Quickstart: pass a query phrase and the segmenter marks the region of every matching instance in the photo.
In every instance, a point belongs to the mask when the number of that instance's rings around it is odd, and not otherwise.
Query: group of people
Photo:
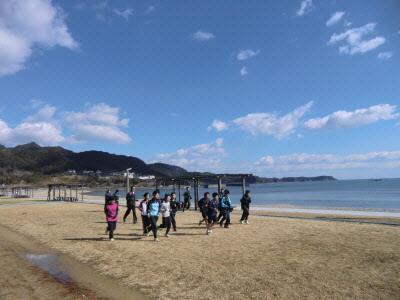
[[[154,237],[154,241],[159,242],[158,233],[158,228],[166,228],[165,236],[170,237],[169,233],[171,228],[177,232],[176,219],[176,215],[179,210],[185,211],[190,209],[190,201],[192,198],[190,194],[190,187],[187,187],[184,196],[184,202],[182,203],[177,200],[175,191],[169,194],[165,194],[164,198],[161,201],[159,189],[154,191],[150,200],[150,193],[144,193],[143,198],[138,207],[141,217],[143,229],[143,235],[148,237],[152,231]],[[217,224],[224,228],[228,228],[231,223],[230,217],[233,207],[230,197],[230,191],[221,189],[219,193],[213,193],[210,200],[210,192],[205,192],[203,198],[199,200],[198,205],[203,218],[199,222],[199,227],[204,222],[206,225],[206,235],[212,234],[213,227]],[[119,189],[113,195],[108,189],[105,196],[105,202],[104,211],[108,225],[106,231],[109,235],[110,241],[114,241],[113,235],[115,230],[118,219],[119,205]],[[132,186],[126,196],[127,205],[127,209],[122,220],[125,222],[130,213],[133,212],[133,224],[137,223],[136,206],[136,188]],[[241,224],[249,224],[248,219],[251,200],[250,192],[248,189],[240,200],[243,212],[240,221]],[[162,218],[162,223],[158,226],[157,224],[161,212]]]

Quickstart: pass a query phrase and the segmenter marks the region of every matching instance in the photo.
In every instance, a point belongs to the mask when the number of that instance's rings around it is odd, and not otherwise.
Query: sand
[[[115,242],[110,242],[104,232],[105,227],[103,207],[100,203],[59,203],[17,206],[0,206],[0,224],[13,229],[56,250],[69,255],[122,284],[140,292],[152,299],[292,299],[296,298],[323,299],[397,299],[400,294],[400,227],[315,220],[280,218],[258,216],[254,213],[266,214],[266,212],[255,212],[250,216],[250,225],[238,224],[239,214],[232,215],[233,224],[230,229],[215,228],[211,236],[205,235],[205,226],[197,226],[201,215],[196,212],[177,213],[178,231],[168,238],[160,234],[161,243],[154,243],[152,237],[143,237],[140,223],[133,226],[131,216],[128,223],[118,222]],[[126,208],[121,207],[121,215]]]

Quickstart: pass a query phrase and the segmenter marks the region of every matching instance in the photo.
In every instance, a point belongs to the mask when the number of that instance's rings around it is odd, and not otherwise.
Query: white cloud
[[[244,76],[248,75],[248,71],[246,66],[244,66],[240,71],[240,75],[243,76]]]
[[[61,46],[70,49],[78,49],[79,45],[72,37],[65,22],[65,15],[60,7],[52,5],[51,1],[45,0],[2,0],[0,3],[0,76],[14,74],[24,68],[26,62],[31,55],[35,48],[48,49],[52,48],[56,46]]]
[[[391,52],[381,52],[378,54],[378,58],[384,60],[390,59],[393,55],[393,53]]]
[[[321,171],[326,170],[344,169],[375,168],[381,168],[400,167],[400,151],[384,151],[382,152],[374,152],[363,154],[354,154],[342,156],[331,154],[319,154],[297,153],[280,156],[265,156],[263,157],[255,163],[256,170],[260,172],[264,171],[279,172],[289,172],[298,171],[317,170]]]
[[[120,119],[119,114],[119,108],[111,107],[106,104],[98,104],[90,106],[83,112],[60,112],[56,119],[56,108],[49,105],[44,105],[34,114],[27,117],[13,128],[4,121],[0,119],[0,144],[13,145],[25,143],[33,141],[43,145],[57,145],[64,142],[69,143],[83,143],[88,141],[122,143],[127,143],[131,141],[130,137],[119,128],[128,126],[129,119]],[[67,129],[72,136],[66,137],[65,129]]]
[[[353,55],[359,53],[364,53],[375,49],[381,45],[385,43],[385,38],[380,36],[367,40],[361,39],[366,35],[373,32],[376,25],[376,23],[370,23],[361,27],[349,29],[343,33],[337,34],[332,35],[327,45],[332,45],[342,41],[344,44],[338,48],[340,53]]]
[[[55,111],[55,107],[49,106],[44,106],[35,114],[26,118],[19,124],[12,129],[4,120],[0,120],[0,144],[10,145],[11,146],[31,142],[33,141],[45,145],[57,145],[65,140],[62,134],[62,130],[59,122],[53,119]]]
[[[306,104],[297,108],[293,111],[281,117],[276,113],[253,113],[233,120],[233,123],[238,126],[241,130],[250,132],[253,136],[260,135],[270,135],[276,138],[280,139],[288,136],[292,134],[299,125],[299,121],[303,116],[309,110],[313,104],[313,101],[311,101]]]
[[[199,31],[196,32],[192,34],[192,38],[197,41],[203,42],[204,41],[208,41],[216,37],[215,36],[213,33],[212,33],[199,30]]]
[[[155,10],[155,6],[152,5],[150,6],[145,10],[145,14],[149,14],[153,12]]]
[[[312,0],[302,0],[299,10],[296,12],[297,16],[302,16],[306,14],[307,14],[313,10],[314,6],[312,2]]]
[[[307,120],[303,125],[304,129],[312,131],[321,131],[331,129],[342,129],[356,127],[373,123],[377,122],[381,120],[387,120],[396,118],[400,115],[395,113],[396,109],[395,105],[384,104],[380,104],[364,109],[358,109],[354,111],[350,112],[346,111],[337,111],[330,115],[326,116],[322,118],[316,118]]]
[[[237,55],[237,60],[243,61],[241,60],[246,60],[255,56],[259,54],[261,50],[257,50],[248,49],[244,50],[240,50]]]
[[[228,125],[225,122],[217,120],[214,120],[212,124],[206,129],[209,131],[211,131],[213,129],[219,132],[222,131],[226,130],[228,129]]]
[[[120,119],[119,114],[119,108],[110,106],[105,103],[89,106],[85,112],[62,112],[63,121],[69,128],[72,133],[70,141],[76,142],[97,141],[114,142],[123,144],[128,143],[132,140],[128,135],[120,130],[120,127],[127,127],[130,119]]]
[[[176,117],[180,116],[180,114],[175,112],[171,112],[169,115],[172,117]]]
[[[345,14],[345,12],[341,11],[340,11],[333,13],[330,19],[326,22],[326,26],[332,26],[338,23],[342,18]]]
[[[126,20],[128,20],[131,15],[133,14],[133,10],[128,8],[124,9],[126,10],[114,9],[113,11],[114,13],[123,18]]]
[[[223,142],[223,138],[219,138],[213,142],[206,144],[202,144],[194,146],[184,149],[180,149],[175,152],[166,154],[159,154],[153,157],[152,162],[161,162],[176,165],[187,168],[191,170],[205,169],[210,170],[214,169],[219,168],[218,164],[219,164],[221,160],[226,154],[225,150],[222,148]]]

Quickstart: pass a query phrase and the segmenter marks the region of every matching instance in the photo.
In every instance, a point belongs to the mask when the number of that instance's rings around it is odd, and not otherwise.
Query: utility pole
[[[133,168],[129,168],[127,169],[126,170],[127,185],[126,189],[127,191],[127,195],[130,191],[129,184],[129,171]]]

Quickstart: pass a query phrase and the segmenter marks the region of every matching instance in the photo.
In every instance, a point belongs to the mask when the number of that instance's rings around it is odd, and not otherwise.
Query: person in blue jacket
[[[224,191],[224,195],[221,199],[221,201],[220,205],[222,210],[223,216],[220,222],[220,227],[222,227],[229,228],[230,220],[230,213],[232,209],[232,204],[231,200],[229,196],[230,193],[228,189]],[[224,226],[224,222],[225,220],[225,224]]]
[[[159,240],[157,237],[157,231],[158,231],[157,227],[157,223],[159,215],[161,208],[161,202],[159,199],[159,191],[155,191],[152,193],[153,197],[150,201],[148,201],[147,207],[147,211],[150,222],[151,225],[147,227],[147,232],[153,231],[154,239],[155,242],[159,242]]]

